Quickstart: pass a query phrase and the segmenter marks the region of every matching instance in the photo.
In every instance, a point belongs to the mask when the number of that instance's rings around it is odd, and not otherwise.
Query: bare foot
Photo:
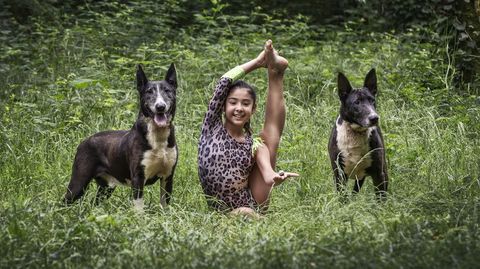
[[[256,211],[251,208],[245,207],[241,207],[235,209],[230,212],[230,215],[237,216],[245,216],[249,218],[255,219],[259,219],[261,217]]]
[[[277,51],[273,48],[272,42],[271,40],[267,40],[265,44],[265,59],[268,69],[272,71],[277,74],[283,74],[283,73],[288,66],[288,61],[283,57],[279,55]]]

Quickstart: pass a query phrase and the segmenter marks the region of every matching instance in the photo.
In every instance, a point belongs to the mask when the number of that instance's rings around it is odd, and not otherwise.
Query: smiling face
[[[243,128],[250,119],[255,110],[255,101],[250,93],[250,89],[244,88],[233,88],[230,92],[227,98],[224,109],[226,121],[225,124],[227,128]]]

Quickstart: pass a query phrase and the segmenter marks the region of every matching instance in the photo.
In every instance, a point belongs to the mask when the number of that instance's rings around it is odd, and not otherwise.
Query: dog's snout
[[[156,111],[161,113],[165,112],[166,105],[162,103],[159,103],[155,104],[155,107]]]
[[[369,118],[369,120],[372,125],[376,125],[377,124],[379,120],[379,116],[377,115],[370,115]]]

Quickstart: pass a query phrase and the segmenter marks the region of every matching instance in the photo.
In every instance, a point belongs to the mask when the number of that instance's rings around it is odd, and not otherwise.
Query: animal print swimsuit
[[[199,142],[198,163],[198,168],[200,180],[209,205],[214,208],[222,210],[243,207],[249,207],[254,208],[257,204],[252,195],[248,185],[248,177],[254,165],[254,158],[252,154],[253,139],[248,133],[244,142],[239,142],[232,138],[225,128],[222,121],[223,106],[227,97],[229,86],[235,81],[245,74],[244,70],[238,66],[224,74],[217,83],[213,97],[210,102],[202,127],[201,137]]]

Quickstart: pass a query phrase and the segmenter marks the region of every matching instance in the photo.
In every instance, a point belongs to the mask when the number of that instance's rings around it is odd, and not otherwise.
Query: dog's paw
[[[138,213],[143,214],[144,212],[144,204],[143,199],[136,199],[134,200],[133,201],[133,208],[136,213]]]

